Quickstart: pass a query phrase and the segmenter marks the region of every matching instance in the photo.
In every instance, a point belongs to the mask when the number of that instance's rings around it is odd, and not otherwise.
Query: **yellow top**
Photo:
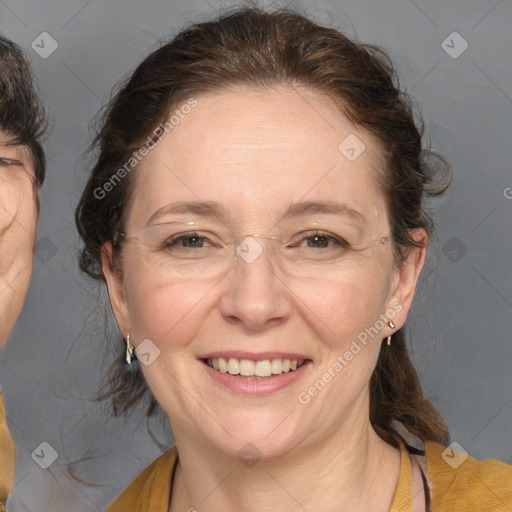
[[[6,419],[6,414],[3,396],[0,392],[0,512],[4,509],[6,499],[8,495],[12,490],[14,476],[15,454],[15,447],[9,431]]]
[[[439,443],[426,441],[425,446],[426,468],[428,473],[426,479],[433,489],[430,508],[432,512],[512,512],[512,466],[495,460],[479,461],[460,452],[447,449]],[[178,459],[177,447],[173,446],[144,470],[109,507],[106,512],[168,512],[171,486]],[[401,468],[397,487],[390,512],[413,512],[412,479],[412,469],[407,448],[401,442]],[[416,508],[416,497],[414,512],[421,509]],[[421,497],[424,501],[423,492]]]

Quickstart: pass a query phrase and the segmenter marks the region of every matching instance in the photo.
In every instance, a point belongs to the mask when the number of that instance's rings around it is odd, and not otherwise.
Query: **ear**
[[[103,245],[101,252],[101,256],[102,268],[106,281],[111,306],[118,326],[124,338],[130,331],[131,325],[125,296],[123,275],[116,270],[113,261],[113,247],[111,242],[108,242]]]
[[[391,292],[386,303],[387,309],[397,313],[393,318],[394,328],[392,329],[387,326],[383,331],[383,336],[387,336],[398,330],[404,325],[414,297],[417,283],[425,262],[426,253],[428,242],[428,234],[424,229],[420,228],[410,231],[411,236],[420,246],[410,248],[406,259],[398,270],[397,268],[392,284]]]

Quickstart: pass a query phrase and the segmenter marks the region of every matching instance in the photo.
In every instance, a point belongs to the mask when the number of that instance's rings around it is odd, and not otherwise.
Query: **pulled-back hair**
[[[108,242],[113,243],[115,253],[120,250],[115,241],[131,190],[134,173],[129,173],[114,186],[104,187],[165,120],[173,108],[186,99],[204,92],[218,91],[235,86],[270,87],[284,84],[306,87],[331,97],[348,120],[375,136],[385,163],[380,181],[388,211],[397,267],[402,264],[410,248],[417,245],[410,235],[411,229],[422,228],[432,235],[433,226],[425,205],[428,195],[439,195],[450,183],[441,179],[447,166],[442,158],[433,161],[431,151],[422,146],[423,126],[415,121],[411,101],[401,89],[388,54],[380,48],[351,40],[337,30],[320,26],[297,12],[285,9],[268,12],[256,7],[243,7],[230,11],[211,21],[196,24],[182,31],[172,40],[149,55],[119,87],[103,114],[99,130],[91,148],[97,151],[96,161],[76,211],[76,223],[84,245],[80,257],[80,269],[98,280],[105,280],[101,267],[101,247]],[[412,433],[423,439],[447,444],[448,434],[446,423],[436,409],[423,395],[418,376],[409,357],[404,333],[401,329],[393,335],[391,346],[383,343],[375,370],[370,380],[370,420],[377,433],[386,441],[396,446],[394,419],[400,422]],[[112,398],[115,413],[127,412],[148,390],[139,368],[128,369],[120,357],[112,366],[105,397]],[[148,415],[153,412],[157,402],[152,397]],[[119,340],[119,353],[123,346]],[[98,190],[110,192],[98,194]]]
[[[44,182],[46,163],[45,155],[41,142],[47,128],[47,124],[45,112],[36,89],[35,81],[29,61],[23,50],[16,44],[0,35],[0,130],[8,139],[7,144],[26,146],[29,150],[34,163],[36,186],[40,187]]]

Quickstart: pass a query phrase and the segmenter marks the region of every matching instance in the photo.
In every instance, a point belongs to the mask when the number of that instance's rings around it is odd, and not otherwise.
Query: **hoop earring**
[[[391,343],[391,341],[392,335],[389,335],[386,340],[388,347]],[[395,328],[395,324],[391,321],[390,322],[389,320],[388,325],[391,329],[393,329]]]
[[[128,332],[126,339],[126,348],[125,359],[128,365],[131,365],[131,363],[134,358],[134,347],[130,342],[130,335]]]

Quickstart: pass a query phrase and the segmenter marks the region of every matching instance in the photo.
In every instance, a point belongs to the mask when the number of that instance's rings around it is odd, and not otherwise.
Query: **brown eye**
[[[194,235],[190,236],[180,237],[180,241],[182,241],[186,247],[202,247],[203,245],[204,239],[201,237]]]
[[[171,237],[165,241],[165,248],[170,249],[189,249],[202,248],[208,245],[211,245],[207,237],[202,236],[196,233],[185,233]]]
[[[330,241],[328,237],[320,235],[314,235],[309,237],[308,236],[308,245],[309,247],[322,248],[327,247]]]

